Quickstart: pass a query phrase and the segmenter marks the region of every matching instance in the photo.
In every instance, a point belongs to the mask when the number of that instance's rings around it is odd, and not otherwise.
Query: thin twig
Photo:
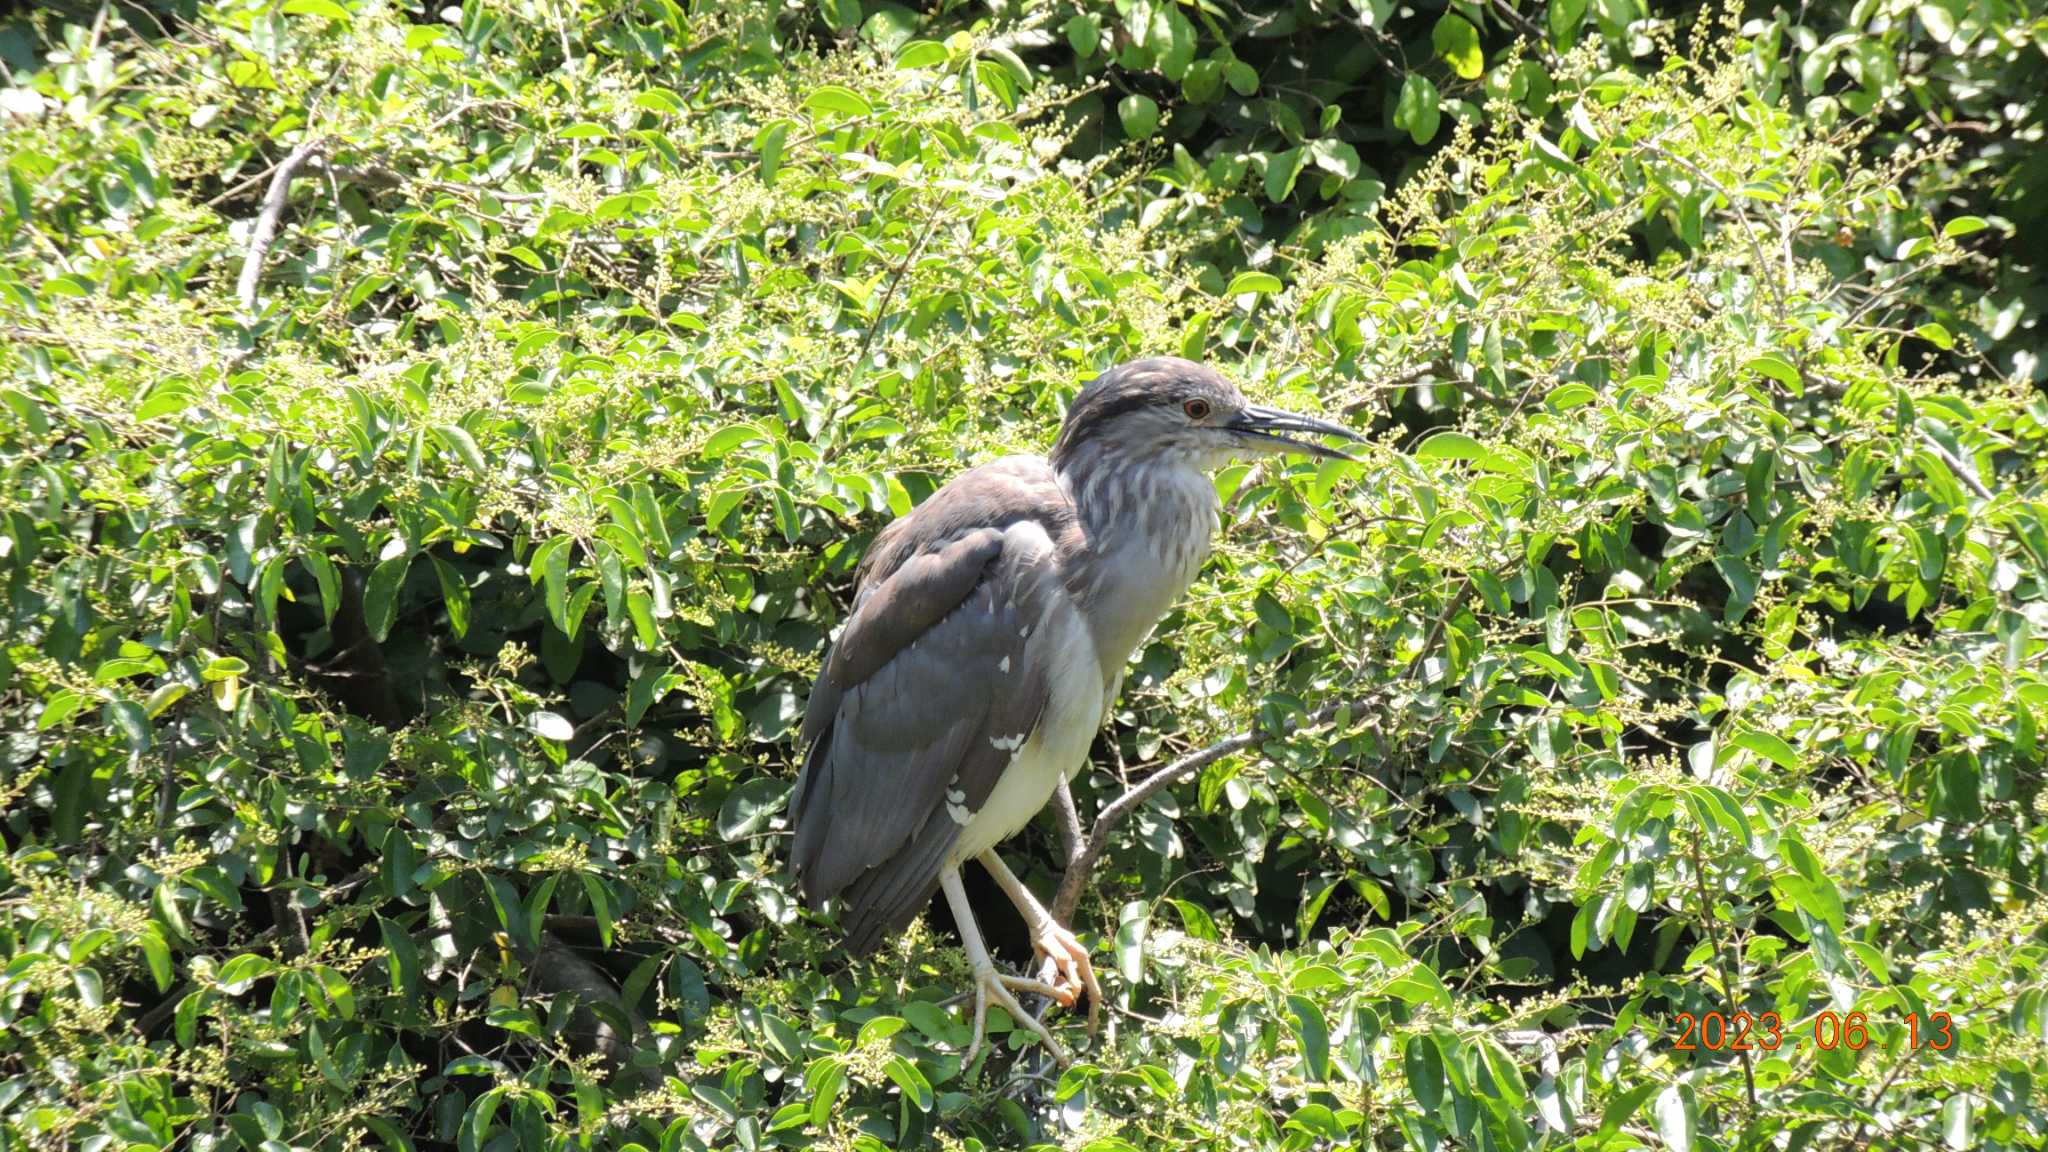
[[[1911,1039],[1884,1079],[1876,1088],[1855,1129],[1842,1146],[1853,1152],[1866,1146],[1864,1138],[1872,1116],[1876,1114],[1882,1099],[1899,1077],[1916,1058],[1919,1050],[1910,1045]]]
[[[1923,445],[1946,464],[1955,475],[1980,498],[1988,500],[1992,498],[1991,490],[1974,474],[1974,468],[1967,467],[1964,461],[1939,442],[1933,435],[1916,423],[1915,429]]]
[[[875,339],[908,269],[921,255],[935,230],[933,226],[938,210],[936,204],[927,215],[916,241],[893,269],[873,320],[868,327],[853,365],[854,378],[858,379],[865,374],[867,362]]]
[[[254,318],[258,288],[265,259],[276,237],[280,218],[288,200],[290,186],[301,168],[326,148],[326,138],[309,138],[298,145],[278,167],[273,175],[250,239],[249,247],[237,284],[237,294],[243,316]]]
[[[1561,61],[1551,48],[1547,34],[1504,0],[1490,0],[1491,8],[1502,21],[1520,33],[1526,41],[1532,42],[1546,66],[1553,72],[1558,71]]]

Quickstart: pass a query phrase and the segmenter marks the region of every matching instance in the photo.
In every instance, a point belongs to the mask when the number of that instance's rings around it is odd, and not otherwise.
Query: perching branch
[[[288,200],[290,186],[302,167],[316,156],[324,153],[327,141],[323,138],[309,138],[301,143],[279,164],[272,177],[250,238],[249,247],[237,283],[237,297],[244,317],[254,317],[259,282],[266,257],[275,240],[281,215]]]
[[[1071,918],[1082,892],[1117,825],[1154,794],[1189,777],[1215,761],[1247,749],[1273,736],[1292,735],[1330,722],[1341,715],[1361,713],[1403,680],[1413,680],[1438,645],[1450,619],[1462,608],[1473,586],[1469,579],[1462,584],[1435,621],[1421,651],[1414,657],[1400,679],[1377,686],[1361,696],[1323,705],[1281,734],[1253,728],[1226,738],[1177,759],[1132,786],[1100,811],[1079,854],[1071,856],[1050,910],[1055,919],[1064,923]]]
[[[1063,868],[1071,869],[1083,850],[1085,842],[1077,807],[1073,798],[1068,779],[1063,773],[1057,780],[1053,801],[1054,810],[1059,823],[1062,861]]]

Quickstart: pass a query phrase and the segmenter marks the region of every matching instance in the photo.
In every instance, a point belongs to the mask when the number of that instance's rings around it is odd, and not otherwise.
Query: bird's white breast
[[[1037,726],[1011,752],[1011,759],[984,805],[970,816],[947,858],[955,866],[990,849],[1026,826],[1050,799],[1062,774],[1070,776],[1084,764],[1107,705],[1100,661],[1090,631],[1064,590],[1050,595],[1050,606],[1026,637],[1025,660],[1048,675],[1046,708]],[[1051,552],[1051,544],[1037,524],[1013,525],[1011,547],[1021,544]],[[1014,736],[1000,733],[991,738],[1002,750]]]

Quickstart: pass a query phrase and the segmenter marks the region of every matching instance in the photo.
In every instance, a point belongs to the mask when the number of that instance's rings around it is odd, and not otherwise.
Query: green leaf
[[[1309,146],[1309,154],[1316,166],[1346,180],[1356,179],[1362,170],[1362,163],[1356,148],[1348,142],[1330,138],[1323,138],[1315,141]]]
[[[103,709],[103,715],[109,727],[116,731],[124,739],[131,754],[138,756],[149,751],[152,742],[149,721],[144,708],[136,701],[125,699],[116,699],[108,702]]]
[[[201,671],[201,676],[204,681],[211,682],[245,675],[251,670],[246,660],[231,657],[217,657],[209,661]]]
[[[891,1015],[876,1015],[862,1024],[856,1036],[856,1045],[865,1047],[887,1039],[903,1029],[907,1022],[903,1017]]]
[[[1485,470],[1508,475],[1528,476],[1534,466],[1526,455],[1508,446],[1490,447],[1465,434],[1448,430],[1440,430],[1427,438],[1415,449],[1414,458],[1419,461],[1457,460],[1470,462]]]
[[[470,468],[479,474],[487,474],[491,471],[475,441],[467,431],[455,424],[443,424],[435,428],[435,435]]]
[[[608,949],[613,945],[613,921],[605,884],[602,877],[590,872],[579,872],[578,876],[590,904],[593,916],[597,921],[602,945]]]
[[[573,635],[575,630],[570,621],[568,598],[569,536],[556,536],[542,543],[535,551],[533,577],[543,584],[545,602],[549,618],[563,635]]]
[[[899,70],[931,68],[945,64],[950,57],[943,43],[927,40],[910,40],[897,53],[896,66]]]
[[[418,856],[409,836],[400,826],[394,824],[385,834],[381,854],[381,875],[385,891],[394,899],[403,898],[414,889],[414,874],[418,865]]]
[[[1462,433],[1452,433],[1448,430],[1440,430],[1415,448],[1415,459],[1486,459],[1488,446]]]
[[[1151,905],[1146,900],[1128,901],[1122,908],[1114,946],[1119,968],[1125,982],[1133,986],[1142,982],[1144,971],[1143,947],[1149,924]]]
[[[1527,1103],[1527,1088],[1521,1072],[1507,1051],[1491,1037],[1481,1036],[1475,1041],[1480,1057],[1480,1068],[1484,1072],[1490,1088],[1489,1094],[1501,1099],[1510,1109],[1519,1110]]]
[[[1599,394],[1585,384],[1574,382],[1553,386],[1548,396],[1544,396],[1544,402],[1555,412],[1562,412],[1599,400]]]
[[[171,950],[156,925],[148,925],[138,937],[154,982],[159,992],[166,992],[171,988],[176,976]]]
[[[538,737],[558,743],[565,743],[573,739],[576,731],[575,726],[569,719],[557,712],[549,710],[542,710],[532,713],[528,718],[528,726]]]
[[[431,556],[441,592],[443,605],[448,614],[451,628],[458,639],[467,635],[469,629],[470,611],[470,595],[461,575],[452,565],[437,556]]]
[[[663,663],[650,660],[633,679],[628,688],[625,720],[629,728],[637,727],[650,707],[668,692],[671,684],[669,666]]]
[[[253,953],[245,953],[233,957],[220,966],[215,975],[215,981],[221,989],[231,995],[239,995],[249,990],[255,982],[272,974],[277,966],[267,957]]]
[[[314,965],[313,972],[319,991],[342,1019],[353,1019],[356,1014],[356,1000],[354,991],[347,978],[330,965]]]
[[[676,93],[665,88],[657,87],[637,92],[632,99],[633,105],[647,110],[670,115],[677,115],[686,112],[686,105]]]
[[[81,709],[91,698],[66,688],[55,693],[47,699],[37,722],[38,731],[45,731],[60,725]]]
[[[884,1065],[884,1072],[898,1087],[905,1101],[921,1112],[930,1112],[934,1105],[932,1086],[916,1065],[901,1056],[894,1056]]]
[[[1781,357],[1774,355],[1763,355],[1750,360],[1746,366],[1748,370],[1767,377],[1796,390],[1803,390],[1803,382],[1799,373],[1795,367]]]
[[[1753,602],[1758,589],[1758,576],[1741,557],[1722,554],[1715,557],[1715,567],[1729,587],[1730,593],[1724,606],[1723,620],[1732,624],[1741,620]]]
[[[1612,1097],[1603,1110],[1601,1123],[1594,1137],[1595,1146],[1599,1146],[1621,1130],[1651,1096],[1657,1093],[1662,1085],[1655,1081],[1634,1086]]]
[[[392,277],[381,273],[374,273],[364,277],[355,284],[346,297],[346,307],[353,309],[358,307],[375,294],[387,287],[393,282]]]
[[[1397,102],[1394,119],[1395,127],[1406,129],[1414,143],[1420,145],[1427,144],[1436,134],[1440,121],[1439,93],[1434,84],[1420,73],[1410,71],[1403,82]]]
[[[1170,897],[1169,902],[1174,906],[1180,917],[1184,933],[1195,939],[1212,942],[1218,941],[1220,936],[1214,921],[1206,909],[1194,902]]]
[[[779,119],[764,127],[756,136],[754,145],[759,157],[759,171],[761,182],[769,187],[774,185],[782,163],[784,149],[791,125],[791,121]]]
[[[338,569],[324,553],[317,551],[307,551],[300,555],[300,562],[314,577],[319,590],[324,621],[331,623],[341,600],[341,578]]]
[[[1233,296],[1245,294],[1270,294],[1282,292],[1284,286],[1279,278],[1268,273],[1253,271],[1245,271],[1239,273],[1234,277],[1224,295]]]
[[[1943,227],[1942,233],[1945,238],[1958,238],[1970,235],[1983,230],[1989,226],[1986,220],[1978,216],[1964,215],[1949,220]]]
[[[1269,201],[1275,203],[1283,202],[1291,195],[1299,175],[1308,161],[1306,148],[1295,147],[1271,154],[1267,160],[1264,181],[1264,190]]]
[[[1156,131],[1160,118],[1160,110],[1156,102],[1151,97],[1133,92],[1120,100],[1117,106],[1118,117],[1125,133],[1133,139],[1147,139]]]
[[[788,795],[790,783],[774,777],[754,776],[730,791],[720,809],[717,824],[721,838],[730,843],[749,836],[764,826],[782,807]]]
[[[1955,35],[1957,27],[1955,16],[1939,3],[1917,4],[1915,11],[1928,33],[1933,39],[1945,43],[1951,40]]]
[[[1544,165],[1562,174],[1569,176],[1578,174],[1583,171],[1582,166],[1547,136],[1539,134],[1531,135],[1530,142],[1537,157]]]
[[[351,12],[334,0],[286,0],[281,9],[286,15],[303,15],[347,22],[351,20]]]
[[[1329,1074],[1329,1029],[1322,1012],[1314,1002],[1301,995],[1288,995],[1287,1002],[1295,1021],[1295,1031],[1302,1055],[1307,1078],[1312,1084],[1327,1081]]]
[[[1976,1129],[1973,1123],[1974,1099],[1968,1092],[1956,1091],[1943,1102],[1940,1115],[1942,1140],[1946,1147],[1958,1152],[1978,1146]]]
[[[1433,1113],[1441,1106],[1445,1083],[1442,1054],[1433,1036],[1427,1033],[1410,1034],[1403,1047],[1402,1064],[1412,1094],[1426,1111]]]
[[[1470,80],[1479,78],[1486,67],[1477,29],[1462,16],[1447,11],[1435,24],[1432,34],[1432,44],[1437,54],[1449,63],[1460,78]]]
[[[1575,43],[1588,6],[1588,0],[1549,0],[1547,8],[1547,24],[1550,35],[1556,46],[1561,49],[1570,49]]]
[[[829,113],[850,118],[865,117],[872,114],[873,108],[865,99],[845,86],[827,84],[816,89],[805,99],[804,108],[814,113]]]
[[[1195,104],[1212,104],[1219,98],[1223,90],[1224,78],[1224,66],[1218,61],[1211,59],[1197,61],[1189,68],[1182,82],[1182,93],[1187,100]]]
[[[119,657],[103,661],[93,672],[94,683],[107,684],[140,675],[146,675],[164,671],[164,665],[161,659],[151,657]]]
[[[1658,1133],[1672,1152],[1690,1152],[1697,1132],[1697,1105],[1692,1088],[1688,1085],[1673,1083],[1665,1087],[1657,1099],[1654,1111]]]
[[[386,639],[395,620],[398,594],[402,587],[411,563],[411,555],[408,551],[381,562],[373,570],[366,584],[363,596],[364,625],[372,639],[380,643]]]
[[[1731,738],[1730,743],[1733,747],[1748,750],[1769,760],[1781,767],[1796,772],[1804,771],[1805,765],[1798,753],[1782,739],[1772,734],[1754,730],[1740,730]]]

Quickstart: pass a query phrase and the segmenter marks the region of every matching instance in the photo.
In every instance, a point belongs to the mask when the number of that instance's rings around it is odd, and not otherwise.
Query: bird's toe
[[[1003,975],[991,968],[976,973],[975,1002],[976,1006],[972,1040],[963,1061],[963,1066],[971,1066],[984,1040],[986,1007],[991,1002],[1003,1008],[1016,1024],[1030,1030],[1061,1067],[1067,1066],[1071,1058],[1043,1022],[1023,1008],[1014,993],[1023,992],[1058,999],[1060,990],[1049,982],[1027,977]]]
[[[1088,950],[1073,933],[1057,923],[1048,923],[1034,937],[1034,948],[1043,959],[1040,968],[1041,979],[1061,990],[1061,995],[1054,997],[1063,1007],[1072,1008],[1085,994],[1089,1003],[1089,1027],[1091,1034],[1096,1026],[1102,993],[1095,975]]]

